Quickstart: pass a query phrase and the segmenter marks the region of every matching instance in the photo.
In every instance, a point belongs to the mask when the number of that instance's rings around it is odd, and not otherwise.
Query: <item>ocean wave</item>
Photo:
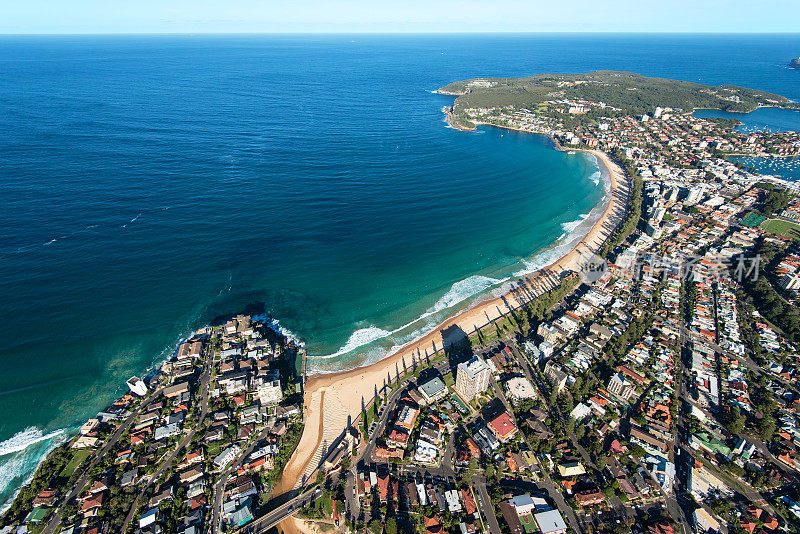
[[[479,275],[474,275],[453,284],[449,290],[430,308],[426,312],[421,319],[454,306],[475,295],[491,287],[504,281],[504,280],[497,279]]]
[[[10,506],[20,489],[31,481],[37,467],[53,449],[62,444],[68,439],[68,435],[61,430],[45,434],[35,427],[29,427],[0,444],[7,452],[0,452],[0,457],[6,456],[0,466],[0,509],[0,514],[4,513]],[[24,480],[20,480],[23,473],[27,473]],[[37,444],[43,445],[39,447],[30,447]]]
[[[568,235],[573,232],[580,227],[583,222],[589,217],[589,214],[580,214],[578,219],[570,222],[562,223],[561,225],[564,232]]]
[[[593,173],[589,177],[589,178],[596,186],[599,185],[602,173],[599,169]]]
[[[45,434],[39,428],[31,426],[17,433],[7,440],[0,442],[0,457],[14,453],[19,452],[36,443],[53,438],[63,433],[65,429],[61,429]]]
[[[272,330],[277,334],[281,335],[298,346],[304,346],[304,344],[293,332],[286,328],[276,319],[266,314],[261,314],[252,316],[252,320],[259,323]]]
[[[353,332],[346,343],[338,350],[330,355],[318,356],[321,359],[332,359],[348,353],[358,348],[373,342],[390,336],[392,332],[373,326],[360,329]]]
[[[426,321],[426,325],[416,329],[410,334],[403,335],[400,339],[391,339],[396,343],[389,349],[388,354],[416,338],[423,332],[436,324],[436,319],[429,322],[425,320],[485,291],[493,286],[506,281],[479,275],[474,275],[453,284],[450,289],[419,317],[401,326],[390,331],[374,326],[360,329],[353,332],[346,343],[335,352],[328,355],[315,355],[312,359],[321,360],[329,360],[349,353],[368,344],[400,334],[421,321]],[[388,353],[382,348],[374,351],[382,357]],[[364,364],[370,359],[367,353]]]

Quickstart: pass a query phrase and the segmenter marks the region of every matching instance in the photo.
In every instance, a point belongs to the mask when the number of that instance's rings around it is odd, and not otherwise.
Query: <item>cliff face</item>
[[[789,64],[790,66],[796,68],[800,68],[800,58],[795,58],[791,60]]]

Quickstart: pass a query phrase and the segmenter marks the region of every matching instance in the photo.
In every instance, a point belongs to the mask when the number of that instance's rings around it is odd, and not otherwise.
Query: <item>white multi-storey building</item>
[[[460,396],[467,401],[471,400],[477,395],[488,389],[491,370],[484,360],[478,356],[475,356],[467,362],[463,362],[458,365],[455,389]]]

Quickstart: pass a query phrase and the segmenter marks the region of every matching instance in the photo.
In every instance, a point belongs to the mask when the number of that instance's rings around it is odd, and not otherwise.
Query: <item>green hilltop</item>
[[[799,107],[794,103],[782,96],[762,91],[729,85],[715,87],[691,82],[649,77],[623,71],[595,71],[584,74],[543,74],[521,78],[481,78],[455,82],[439,89],[439,93],[459,95],[454,104],[453,113],[455,119],[462,119],[464,110],[474,108],[512,107],[534,111],[545,102],[565,99],[602,102],[611,107],[602,111],[607,116],[634,116],[652,112],[657,107],[669,108],[686,111],[703,108],[716,109],[735,112],[749,112],[760,106]]]

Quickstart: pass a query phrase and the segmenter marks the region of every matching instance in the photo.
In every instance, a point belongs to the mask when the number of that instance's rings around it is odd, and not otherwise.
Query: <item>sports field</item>
[[[761,228],[771,233],[800,241],[800,224],[789,221],[778,219],[769,219],[761,223]]]

